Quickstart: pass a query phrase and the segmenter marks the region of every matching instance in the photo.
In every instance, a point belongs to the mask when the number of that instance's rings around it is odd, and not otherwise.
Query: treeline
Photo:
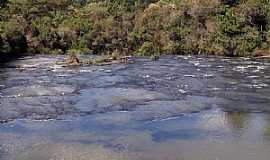
[[[144,55],[177,54],[204,54],[234,56],[252,56],[269,53],[270,43],[270,0],[0,0],[0,54],[7,56],[25,53],[30,54],[63,54],[67,53],[71,50],[78,53],[91,54],[99,54]]]

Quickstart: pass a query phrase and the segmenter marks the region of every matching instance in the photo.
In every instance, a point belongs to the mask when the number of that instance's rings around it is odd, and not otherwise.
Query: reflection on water
[[[270,138],[270,123],[268,122],[267,122],[264,129],[264,136]]]
[[[114,113],[107,113],[108,115],[99,114],[95,115],[77,118],[67,121],[63,120],[57,121],[34,121],[22,120],[2,125],[0,131],[1,149],[2,159],[9,159],[10,155],[15,159],[26,160],[45,159],[43,160],[58,159],[72,159],[100,159],[104,160],[109,159],[162,159],[166,158],[175,159],[191,159],[205,157],[202,159],[213,159],[217,158],[222,159],[234,158],[243,159],[255,159],[267,160],[269,157],[270,146],[269,135],[265,131],[269,129],[270,115],[258,113],[240,115],[240,113],[224,113],[219,110],[211,110],[199,113],[195,113],[163,120],[143,122],[131,122],[123,121],[117,124],[113,121],[109,122],[100,118]]]
[[[232,131],[236,132],[241,135],[241,132],[245,132],[244,131],[249,125],[248,123],[251,118],[249,114],[249,113],[232,112],[228,113],[226,113],[226,115],[227,121],[229,126],[231,127]]]
[[[245,160],[269,160],[270,154],[270,73],[269,68],[270,64],[267,60],[254,61],[250,59],[236,59],[208,57],[165,57],[156,62],[138,58],[135,63],[126,65],[97,66],[74,68],[65,68],[55,65],[54,59],[64,59],[60,57],[40,57],[12,62],[0,70],[0,105],[0,160],[99,160],[162,160],[166,159],[175,160],[226,160],[230,159]]]

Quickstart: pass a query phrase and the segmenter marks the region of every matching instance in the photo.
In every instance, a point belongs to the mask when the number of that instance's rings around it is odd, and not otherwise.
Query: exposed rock
[[[258,58],[270,58],[270,51],[268,50],[257,50],[255,53],[255,57]]]
[[[70,54],[69,58],[67,59],[66,63],[71,66],[75,66],[80,65],[80,61],[78,57],[77,58],[76,54]]]

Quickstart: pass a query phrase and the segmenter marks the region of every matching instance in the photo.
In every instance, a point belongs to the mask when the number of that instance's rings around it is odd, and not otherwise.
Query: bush
[[[24,25],[21,21],[21,24],[18,19],[12,19],[7,22],[3,23],[2,22],[1,33],[2,41],[4,40],[6,42],[2,42],[2,49],[3,47],[6,53],[7,52],[14,54],[21,54],[26,52],[28,47],[27,44],[27,40],[24,33]]]
[[[135,20],[135,27],[132,35],[133,41],[135,41],[138,48],[137,52],[140,53],[146,54],[146,52],[156,54],[161,54],[170,53],[171,51],[169,46],[171,46],[172,42],[170,38],[170,34],[168,30],[170,22],[175,16],[175,8],[174,8],[170,5],[164,5],[160,3],[156,3],[158,4],[152,4],[148,6],[149,7],[144,10],[144,12],[137,16]],[[150,48],[152,48],[152,52],[148,52]]]

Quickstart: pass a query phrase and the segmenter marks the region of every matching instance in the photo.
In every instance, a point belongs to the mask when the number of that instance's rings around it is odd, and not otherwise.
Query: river
[[[32,57],[24,57],[1,66],[0,73],[0,160],[158,160],[270,160],[270,60],[255,60],[247,58],[236,58],[185,56],[169,56],[163,57],[158,61],[151,61],[145,58],[135,57],[133,63],[102,66],[63,67],[57,64],[56,61],[63,61],[65,56],[36,56]]]

